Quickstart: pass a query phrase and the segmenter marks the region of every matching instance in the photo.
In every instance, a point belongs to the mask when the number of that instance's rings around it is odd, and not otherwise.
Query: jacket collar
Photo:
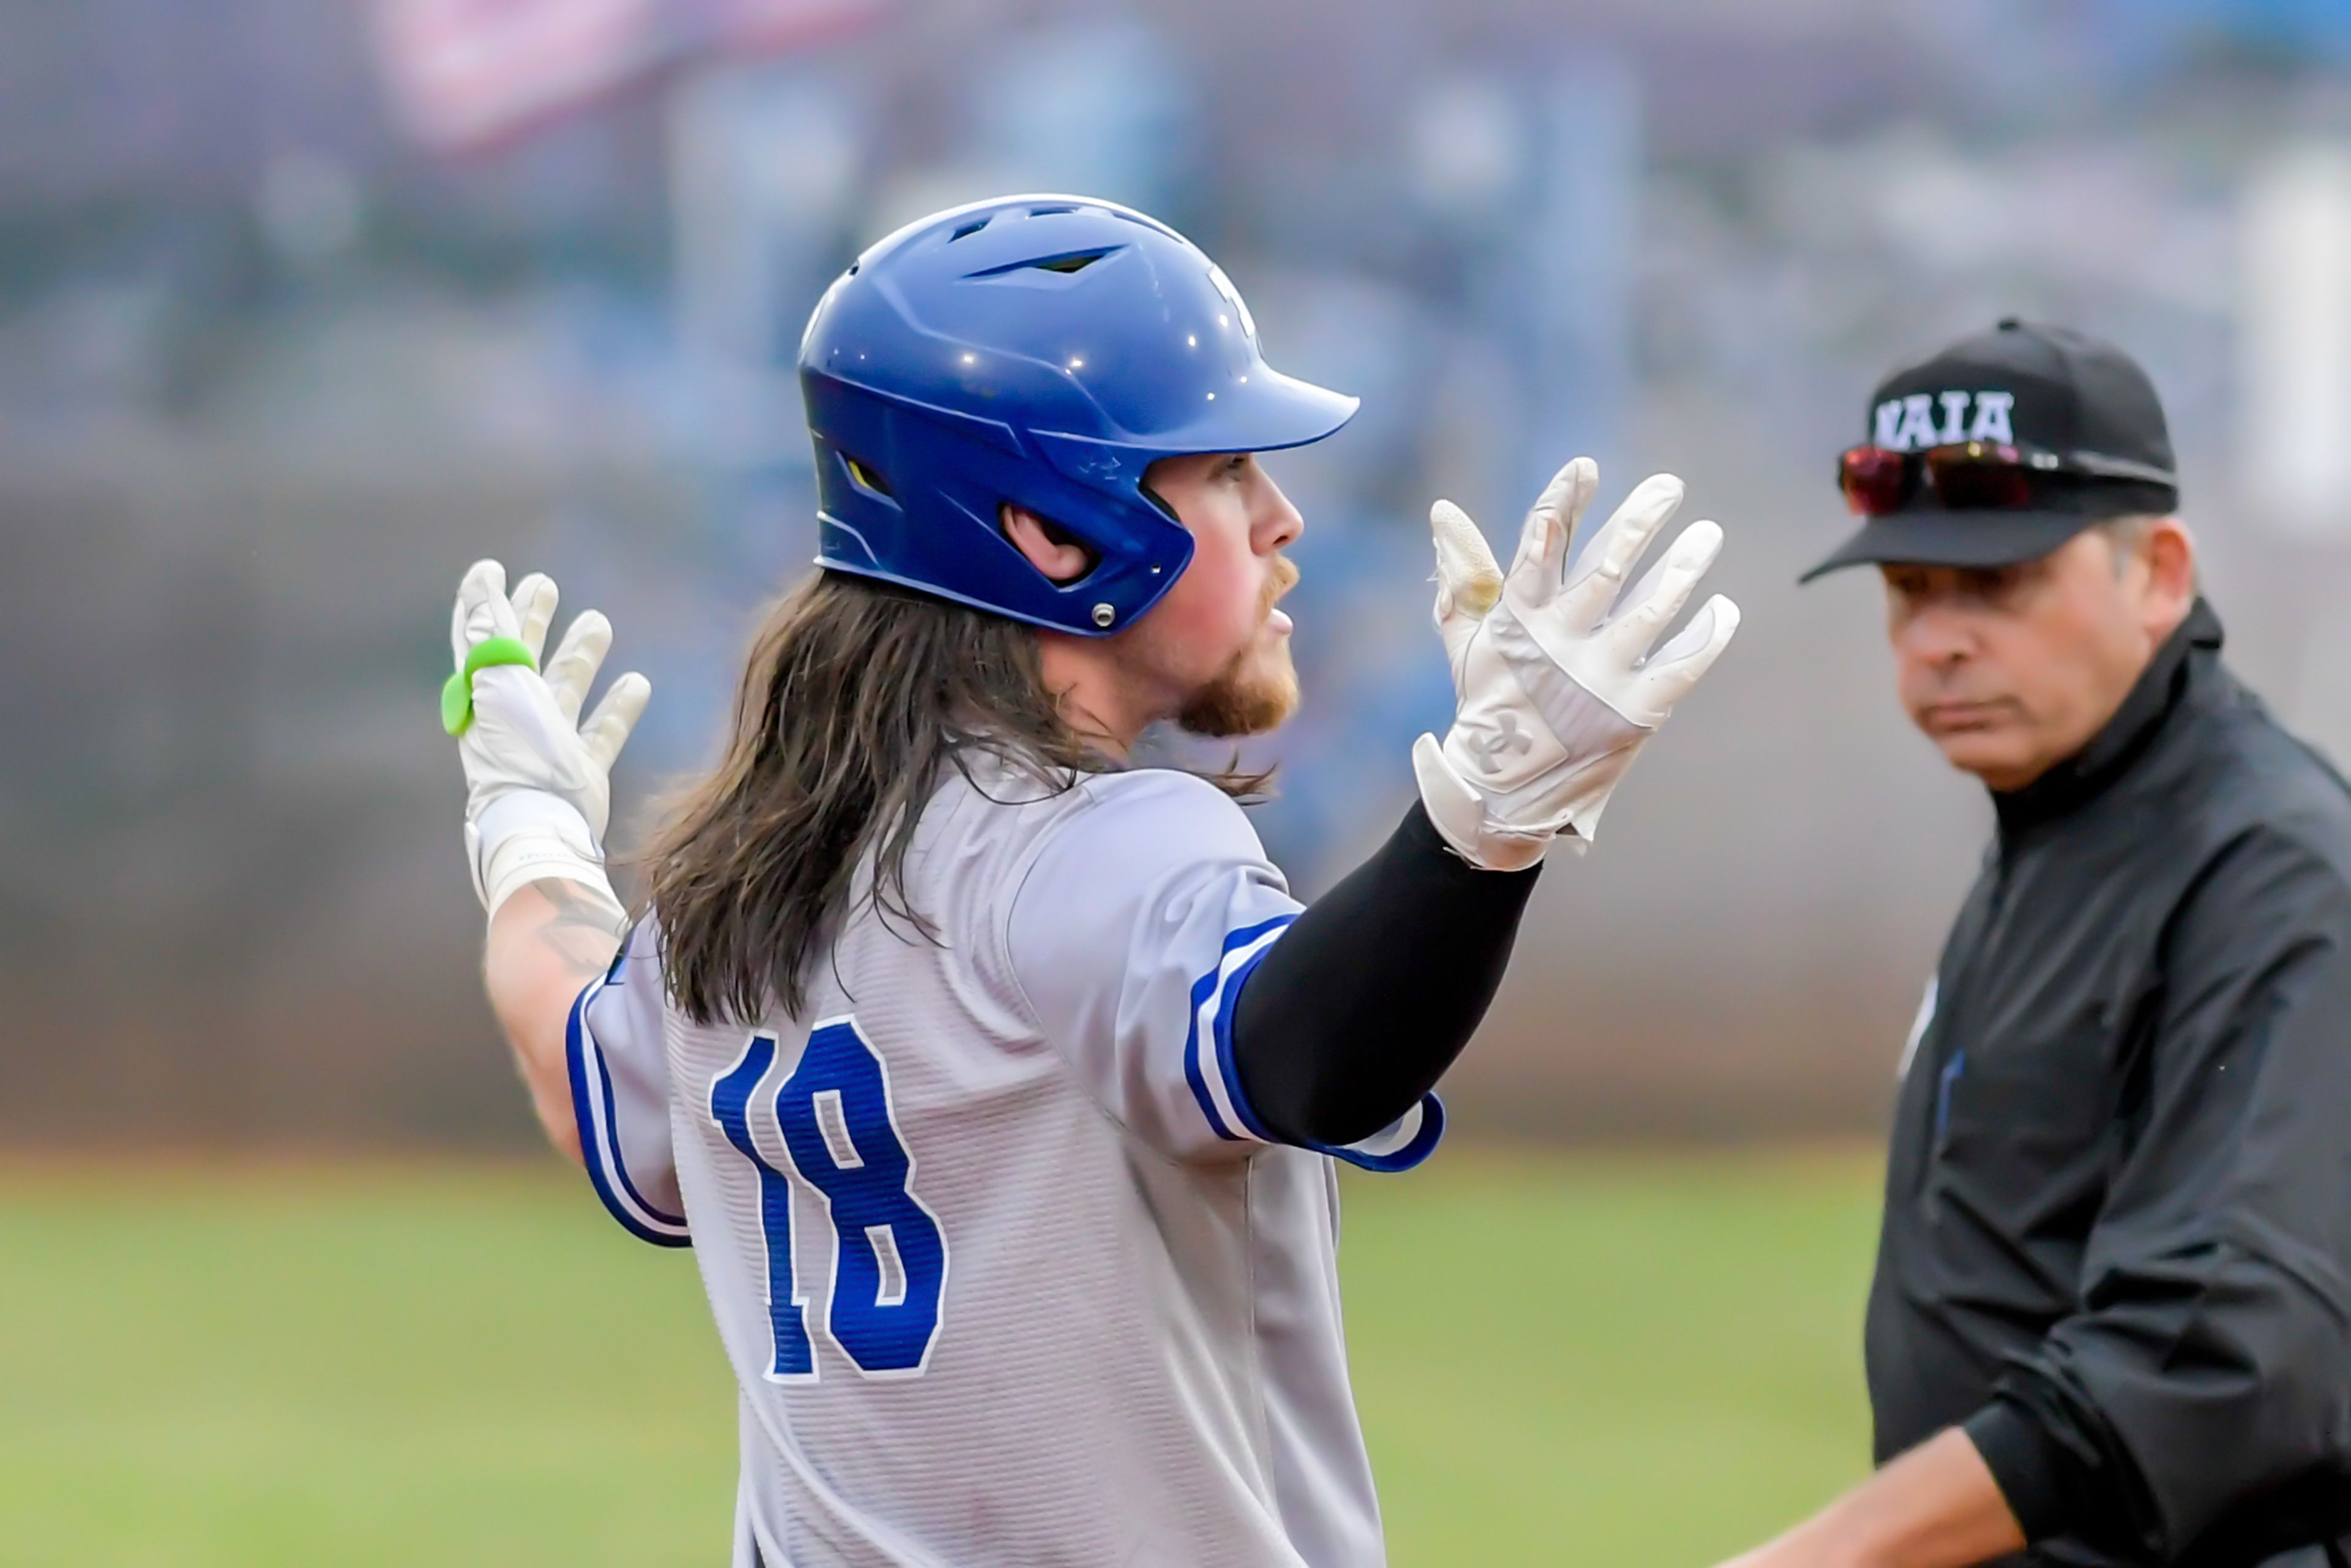
[[[2080,750],[2019,790],[1991,793],[2002,840],[2037,824],[2068,814],[2101,795],[2131,770],[2183,702],[2200,673],[2212,664],[2224,639],[2220,622],[2207,601],[2199,596],[2182,622],[2161,645],[2108,723]]]

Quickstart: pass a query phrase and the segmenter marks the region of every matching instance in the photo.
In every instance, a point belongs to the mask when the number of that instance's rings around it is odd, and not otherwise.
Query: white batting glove
[[[1442,744],[1425,734],[1413,750],[1416,773],[1430,820],[1458,853],[1481,869],[1519,870],[1539,861],[1557,836],[1587,850],[1609,795],[1640,747],[1723,651],[1739,624],[1738,608],[1720,594],[1711,598],[1684,631],[1651,655],[1649,646],[1681,609],[1722,546],[1719,526],[1704,520],[1684,530],[1655,569],[1618,603],[1626,576],[1680,503],[1684,486],[1670,475],[1653,476],[1633,490],[1568,575],[1569,541],[1598,484],[1597,465],[1580,457],[1559,471],[1527,517],[1516,557],[1506,578],[1473,521],[1449,501],[1438,500],[1430,512],[1438,565],[1435,616],[1449,658],[1458,700],[1456,721]]]
[[[529,574],[508,597],[503,565],[486,559],[473,565],[460,583],[451,627],[456,670],[443,695],[444,726],[455,737],[468,788],[465,838],[475,891],[491,915],[519,887],[549,877],[577,883],[608,909],[616,929],[626,915],[605,871],[602,841],[609,821],[611,768],[650,695],[650,683],[633,672],[618,677],[583,725],[579,718],[584,697],[610,646],[612,630],[603,614],[591,610],[576,616],[541,674],[540,655],[559,595],[544,574]]]

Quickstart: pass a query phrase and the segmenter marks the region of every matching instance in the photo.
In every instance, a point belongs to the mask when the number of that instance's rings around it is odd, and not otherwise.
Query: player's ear
[[[1023,507],[1006,503],[999,507],[999,526],[1006,538],[1042,574],[1054,583],[1070,583],[1084,576],[1096,564],[1092,553],[1061,528]]]

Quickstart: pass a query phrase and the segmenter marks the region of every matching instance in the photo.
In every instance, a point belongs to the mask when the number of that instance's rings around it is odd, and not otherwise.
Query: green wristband
[[[473,719],[472,677],[480,670],[499,665],[520,665],[536,670],[536,662],[525,644],[514,637],[494,636],[472,646],[462,669],[451,674],[441,692],[441,716],[444,730],[452,737],[461,736]]]

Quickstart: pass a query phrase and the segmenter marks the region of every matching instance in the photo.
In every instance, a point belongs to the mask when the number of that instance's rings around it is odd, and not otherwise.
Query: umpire
[[[1902,705],[1950,763],[1990,787],[1997,831],[1945,947],[1904,1056],[1865,1351],[1880,1469],[1873,1479],[1744,1561],[1752,1564],[1951,1568],[2018,1552],[2031,1564],[2345,1568],[2351,1537],[2351,791],[2330,766],[2287,734],[2220,661],[2221,624],[2199,596],[2162,411],[2147,375],[2119,350],[2073,331],[2007,321],[1886,381],[1872,402],[1868,442],[1843,455],[1840,483],[1862,527],[1808,577],[1865,562],[1880,568]]]

